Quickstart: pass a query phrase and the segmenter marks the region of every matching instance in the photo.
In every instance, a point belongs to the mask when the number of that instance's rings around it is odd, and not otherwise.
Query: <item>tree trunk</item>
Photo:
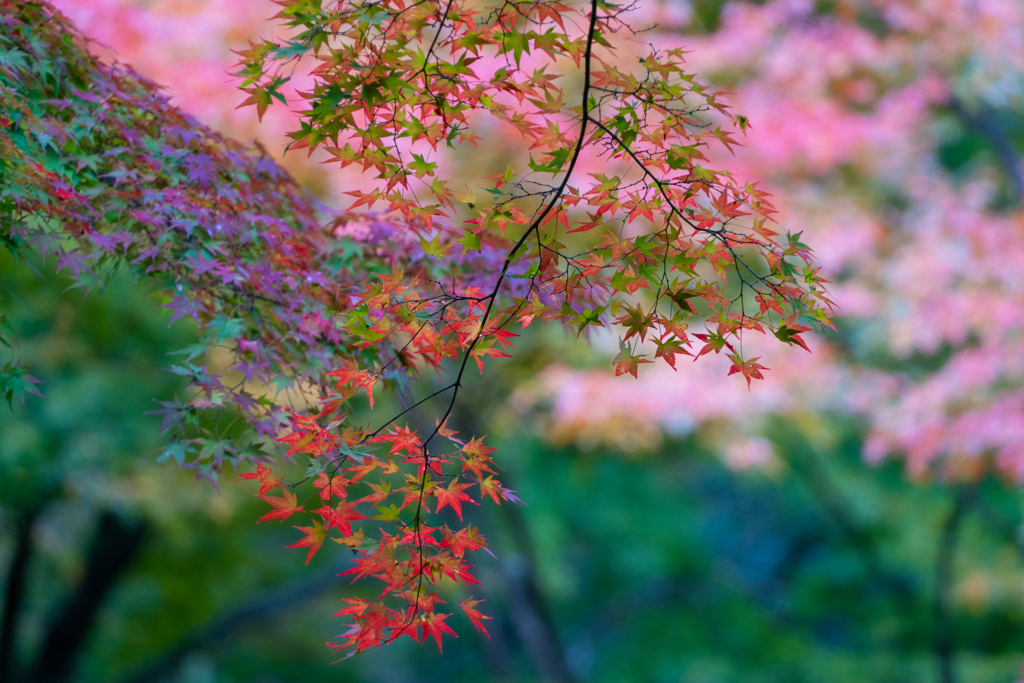
[[[89,553],[84,577],[51,624],[37,657],[32,678],[33,683],[64,683],[71,679],[75,663],[93,627],[99,611],[112,588],[134,559],[145,533],[144,524],[130,523],[110,512],[104,512],[99,519],[96,536]]]
[[[31,554],[33,529],[38,515],[36,511],[31,511],[18,517],[15,523],[15,545],[8,572],[5,590],[3,615],[0,624],[0,683],[13,683],[17,672],[14,657],[15,637],[19,612],[24,597],[28,563]]]

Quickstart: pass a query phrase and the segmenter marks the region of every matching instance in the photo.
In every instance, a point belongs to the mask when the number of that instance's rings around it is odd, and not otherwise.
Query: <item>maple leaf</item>
[[[342,598],[341,601],[349,603],[351,605],[333,614],[332,616],[337,616],[349,614],[355,616],[360,616],[365,613],[367,609],[371,607],[372,603],[362,598]]]
[[[458,432],[449,428],[448,427],[448,418],[446,418],[443,424],[438,421],[440,420],[435,420],[437,430],[439,435],[450,440],[459,441],[454,439],[454,437]]]
[[[760,313],[764,313],[769,310],[772,310],[781,316],[783,313],[779,303],[775,296],[766,295],[762,296],[760,294],[754,297],[760,308]]]
[[[483,619],[492,619],[492,617],[484,615],[475,609],[476,605],[480,604],[484,600],[474,600],[467,598],[459,603],[461,607],[476,628],[489,637],[489,634],[481,621]]]
[[[634,356],[617,356],[615,360],[615,375],[618,376],[626,373],[631,374],[634,378],[638,378],[638,364],[654,362],[646,359],[646,354]]]
[[[429,241],[421,237],[420,242],[420,246],[424,253],[439,259],[443,259],[447,257],[455,245],[441,243],[441,235],[437,234]]]
[[[613,361],[615,368],[615,375],[618,376],[628,373],[637,378],[638,364],[651,363],[654,361],[646,360],[646,354],[634,355],[632,351],[625,342],[620,341],[620,352]]]
[[[712,351],[717,354],[724,348],[728,348],[734,350],[732,346],[721,333],[711,333],[707,334],[697,333],[693,335],[706,343],[698,353],[694,360]]]
[[[485,546],[483,537],[479,536],[475,527],[471,527],[455,532],[453,532],[446,526],[441,529],[442,538],[440,542],[440,547],[445,548],[450,548],[456,558],[463,558],[466,549],[475,550]]]
[[[371,442],[388,443],[392,444],[389,455],[393,455],[404,449],[413,458],[420,456],[422,449],[422,445],[417,432],[409,429],[407,424],[404,428],[399,427],[395,427],[394,431],[372,438]]]
[[[374,404],[372,389],[377,380],[376,376],[364,370],[359,370],[357,365],[353,362],[346,362],[342,368],[325,373],[325,376],[334,377],[338,379],[338,387],[352,383],[359,387],[364,387],[367,393],[371,410]]]
[[[779,329],[775,332],[775,336],[781,341],[788,344],[797,344],[809,352],[810,350],[799,334],[808,330],[809,328],[790,322],[789,324],[785,323],[780,324]]]
[[[346,486],[351,482],[342,477],[336,476],[330,476],[325,472],[320,472],[314,482],[314,486],[320,490],[320,496],[322,500],[328,501],[333,495],[343,499],[347,496]]]
[[[733,362],[728,374],[730,375],[740,373],[746,379],[749,389],[752,379],[764,379],[760,371],[770,369],[757,363],[758,357],[743,361],[741,357],[737,354],[730,354],[729,357]]]
[[[629,331],[622,341],[626,341],[635,335],[639,335],[641,340],[644,340],[646,334],[652,323],[650,318],[640,305],[626,307],[627,314],[615,320],[615,322],[624,326]]]
[[[260,522],[271,519],[286,519],[292,515],[304,511],[304,507],[297,504],[297,497],[292,491],[285,489],[282,497],[261,495],[260,498],[272,505],[275,509],[268,513],[257,521]]]
[[[450,614],[434,612],[430,612],[420,616],[421,623],[424,630],[434,636],[438,645],[440,651],[442,651],[442,632],[458,637],[455,633],[444,621]]]
[[[453,479],[446,488],[438,486],[433,489],[433,494],[437,497],[438,503],[435,511],[439,512],[442,507],[449,505],[455,510],[459,519],[462,520],[461,501],[466,501],[476,504],[479,504],[463,491],[473,485],[470,483],[458,483],[458,479]]]
[[[496,453],[499,450],[483,444],[486,435],[478,437],[474,436],[462,447],[462,451],[468,456],[486,458],[488,454]]]
[[[367,517],[355,509],[358,502],[347,503],[343,501],[339,503],[336,507],[325,506],[313,511],[313,512],[322,516],[324,520],[324,529],[329,530],[332,528],[338,528],[343,535],[348,536],[352,534],[352,530],[351,521],[367,520]]]
[[[313,520],[313,527],[303,527],[295,526],[294,528],[298,529],[306,534],[306,537],[286,548],[305,547],[310,548],[305,562],[306,566],[322,545],[326,537],[326,531],[323,525],[317,520]]]
[[[463,471],[471,471],[478,479],[483,477],[483,471],[494,471],[487,465],[493,461],[489,456],[490,453],[498,451],[497,449],[485,446],[483,442],[484,437],[481,437],[472,439],[462,447],[462,451],[469,457],[463,457]]]
[[[258,496],[262,496],[275,487],[283,487],[284,485],[282,478],[274,477],[271,469],[262,463],[257,463],[257,471],[253,473],[237,473],[238,478],[246,480],[258,479],[260,482],[260,488]]]
[[[367,482],[373,492],[370,494],[359,499],[356,503],[362,503],[366,502],[377,503],[381,502],[391,495],[391,482],[383,480],[380,484],[376,484]]]
[[[655,358],[664,358],[667,363],[675,370],[676,369],[675,358],[676,354],[691,355],[689,351],[684,348],[685,343],[674,336],[672,336],[668,341],[654,340],[657,347]]]
[[[498,481],[493,476],[489,476],[486,478],[479,482],[479,484],[481,491],[481,500],[485,494],[490,497],[495,503],[500,505],[501,501],[500,495],[504,498],[503,489]]]
[[[258,119],[262,122],[262,118],[271,102],[271,94],[266,90],[258,86],[253,88],[248,88],[244,90],[250,96],[245,100],[235,109],[243,108],[254,104],[257,108]]]

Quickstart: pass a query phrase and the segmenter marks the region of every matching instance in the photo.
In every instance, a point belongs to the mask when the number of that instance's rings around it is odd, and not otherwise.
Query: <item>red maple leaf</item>
[[[346,479],[337,475],[331,476],[327,475],[326,472],[320,472],[314,482],[316,488],[321,489],[320,494],[321,499],[325,501],[330,500],[331,496],[336,496],[342,499],[346,498],[347,494],[346,487],[350,482]]]
[[[433,492],[438,500],[436,511],[439,512],[446,504],[451,506],[456,512],[460,520],[462,519],[461,505],[461,501],[466,501],[476,504],[479,504],[463,491],[473,485],[470,483],[458,483],[458,479],[453,479],[446,488],[438,486],[434,488]]]
[[[239,478],[246,480],[258,479],[260,482],[260,488],[258,496],[262,496],[275,487],[284,487],[283,480],[277,477],[274,477],[271,469],[262,463],[257,463],[257,471],[254,473],[237,473]]]
[[[405,449],[411,457],[415,457],[419,455],[421,451],[421,442],[417,432],[410,430],[407,424],[405,428],[395,427],[393,432],[375,437],[369,441],[376,443],[392,443],[389,455],[393,455],[401,450]]]
[[[303,527],[295,526],[294,528],[298,529],[306,534],[306,537],[294,544],[287,546],[287,548],[304,547],[310,547],[305,563],[307,566],[309,562],[322,545],[326,535],[326,531],[323,525],[319,521],[313,520],[313,527]]]
[[[746,380],[749,388],[752,379],[764,379],[760,371],[768,368],[756,362],[761,357],[756,357],[745,361],[737,354],[731,354],[729,357],[733,362],[728,374],[730,375],[738,373],[742,374]]]
[[[484,495],[490,496],[495,503],[500,505],[501,501],[499,497],[503,490],[499,482],[493,477],[493,476],[489,476],[480,482],[479,485],[481,489],[481,500]]]
[[[484,546],[484,538],[479,536],[475,527],[470,527],[453,533],[447,526],[441,529],[442,538],[440,542],[440,548],[450,548],[455,557],[460,558],[464,556],[465,550],[476,550]]]
[[[475,438],[463,446],[463,451],[468,457],[463,457],[463,471],[470,471],[479,479],[484,479],[484,472],[494,472],[489,465],[494,461],[489,457],[489,453],[496,451],[496,449],[485,446],[482,438]]]
[[[492,619],[492,617],[484,615],[475,609],[476,605],[480,604],[483,600],[474,600],[467,598],[460,603],[460,606],[464,611],[476,628],[484,633],[489,638],[489,634],[481,622],[482,619]]]
[[[443,651],[441,638],[443,632],[448,633],[456,637],[458,637],[444,621],[450,614],[431,612],[421,615],[421,621],[424,632],[428,632],[435,637],[440,651]]]
[[[335,377],[338,379],[337,388],[349,384],[353,384],[358,387],[364,387],[367,393],[371,410],[374,404],[372,389],[377,380],[376,376],[364,370],[359,370],[355,364],[347,361],[342,368],[325,373],[328,376]]]
[[[264,495],[259,497],[270,504],[276,509],[268,513],[258,520],[258,522],[276,518],[285,519],[296,513],[304,511],[304,507],[297,504],[297,497],[292,491],[285,489],[282,497]]]
[[[614,359],[615,369],[615,375],[618,376],[628,373],[637,378],[638,364],[651,363],[654,361],[646,360],[646,354],[636,355],[625,355],[621,354]]]
[[[324,519],[324,525],[325,529],[338,528],[344,536],[348,536],[352,534],[351,522],[367,519],[364,515],[354,509],[357,503],[351,503],[341,502],[334,508],[327,506],[318,509],[313,512],[321,515]]]

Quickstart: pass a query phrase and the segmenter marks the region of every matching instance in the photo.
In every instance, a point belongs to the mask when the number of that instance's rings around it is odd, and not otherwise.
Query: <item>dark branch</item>
[[[853,507],[842,492],[833,482],[817,454],[812,452],[804,457],[793,452],[788,459],[793,472],[801,479],[822,513],[848,545],[859,555],[870,578],[899,601],[906,604],[913,600],[913,587],[907,577],[893,572],[884,566],[878,555],[869,533],[857,520],[853,512]]]
[[[229,610],[206,626],[181,641],[172,649],[121,682],[124,683],[147,683],[164,679],[173,674],[187,655],[193,651],[208,648],[218,642],[234,636],[241,628],[256,623],[265,623],[267,618],[275,613],[290,609],[299,603],[313,598],[338,582],[337,574],[348,567],[348,563],[343,567],[335,567],[316,576],[296,581],[266,593]]]
[[[1018,203],[1024,198],[1024,171],[1020,156],[1014,146],[1006,130],[992,110],[982,106],[976,111],[969,111],[959,99],[953,98],[950,103],[951,107],[963,123],[975,129],[985,137],[991,146],[1001,167],[1006,174],[1013,189],[1014,197]]]
[[[94,625],[96,618],[112,587],[127,569],[136,555],[146,531],[145,525],[126,521],[111,512],[103,512],[98,523],[96,536],[89,553],[84,577],[51,624],[37,657],[31,679],[35,683],[62,683],[71,680],[75,663]]]
[[[966,512],[973,502],[974,490],[961,487],[956,490],[953,506],[942,528],[939,540],[939,547],[936,560],[936,578],[934,604],[935,634],[934,647],[937,659],[940,683],[955,683],[955,639],[952,608],[952,595],[954,583],[954,562],[959,529]]]
[[[17,673],[14,657],[15,637],[18,618],[25,593],[28,563],[32,548],[32,538],[37,512],[33,510],[18,517],[15,522],[15,545],[9,568],[5,587],[3,615],[0,624],[0,683],[12,683]]]

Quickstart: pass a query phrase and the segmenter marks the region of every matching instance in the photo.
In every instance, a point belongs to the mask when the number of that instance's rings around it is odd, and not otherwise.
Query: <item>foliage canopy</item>
[[[715,149],[736,144],[729,123],[744,130],[748,124],[685,70],[682,50],[646,47],[625,20],[628,9],[604,2],[506,2],[485,7],[459,2],[285,0],[279,18],[293,33],[286,41],[263,41],[240,53],[242,86],[262,115],[295,69],[306,69],[312,79],[292,148],[326,147],[339,165],[361,165],[367,179],[349,213],[327,215],[267,155],[218,136],[171,106],[155,86],[123,66],[98,63],[74,28],[43,2],[4,2],[0,46],[0,173],[0,235],[14,254],[53,257],[86,290],[120,269],[156,281],[173,316],[197,319],[207,336],[171,369],[191,382],[186,399],[163,405],[166,456],[214,481],[225,465],[254,459],[260,496],[273,507],[261,520],[312,516],[296,545],[312,556],[328,537],[356,553],[350,575],[382,579],[386,587],[378,600],[352,599],[340,613],[352,621],[337,648],[357,651],[405,636],[441,640],[449,614],[437,609],[452,581],[475,584],[465,553],[487,543],[473,526],[451,529],[440,513],[448,507],[462,523],[463,503],[519,501],[498,479],[491,448],[448,427],[469,361],[509,355],[514,346],[511,325],[555,320],[579,335],[607,325],[621,333],[615,374],[637,374],[640,363],[725,352],[748,384],[766,368],[742,351],[743,332],[771,333],[785,344],[804,346],[800,333],[829,324],[830,301],[801,237],[773,229],[773,209],[763,191],[710,167]],[[448,149],[471,154],[482,143],[515,135],[524,142],[520,161],[460,189],[444,177]],[[370,426],[349,423],[346,405],[364,391],[372,409],[378,383],[398,392],[403,410]],[[310,459],[306,479],[293,483],[265,463],[275,441]],[[409,387],[423,368],[447,370],[450,380],[418,399]],[[8,399],[34,389],[26,370],[12,363],[3,378]],[[226,371],[193,362],[211,347],[225,347],[231,359]],[[237,412],[256,428],[246,439],[230,439],[228,423]],[[400,422],[437,406],[425,434]],[[482,631],[478,602],[467,595],[460,607]],[[387,213],[353,213],[383,202]],[[320,408],[304,414],[303,405],[317,398]]]

